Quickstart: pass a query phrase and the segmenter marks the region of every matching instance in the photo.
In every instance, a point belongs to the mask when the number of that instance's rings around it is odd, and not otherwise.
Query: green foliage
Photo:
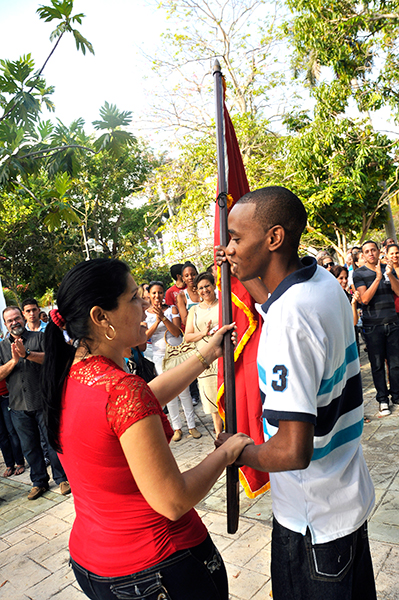
[[[30,174],[36,174],[47,157],[54,157],[49,162],[50,173],[54,174],[57,168],[65,170],[72,176],[76,173],[76,159],[73,152],[67,152],[63,159],[59,161],[59,149],[57,146],[58,155],[53,153],[60,131],[53,131],[48,121],[43,126],[39,120],[43,106],[53,112],[54,106],[50,97],[55,88],[47,85],[41,74],[65,32],[70,32],[74,35],[77,47],[85,54],[86,49],[93,53],[92,45],[71,25],[76,22],[81,24],[84,14],[71,16],[74,0],[51,0],[51,6],[43,6],[38,9],[39,16],[47,22],[55,19],[60,21],[50,39],[58,39],[40,70],[36,71],[34,62],[30,54],[13,61],[0,59],[0,108],[4,111],[0,117],[0,185],[10,190],[20,178],[26,181]],[[119,146],[117,140],[112,147],[113,152],[117,152]],[[70,150],[70,143],[62,142]]]
[[[174,283],[170,275],[169,269],[169,265],[161,265],[157,264],[153,266],[149,266],[145,264],[141,264],[140,266],[132,265],[132,274],[135,279],[137,283],[149,283],[152,281],[163,281],[165,291]]]
[[[131,111],[119,111],[115,105],[105,102],[103,107],[100,110],[100,116],[102,120],[97,120],[93,122],[95,129],[104,129],[115,130],[121,127],[127,126],[131,123],[132,117]]]
[[[84,258],[82,253],[80,232],[73,228],[64,228],[54,232],[50,232],[37,215],[37,209],[30,196],[26,194],[8,193],[2,197],[3,210],[0,225],[0,251],[6,260],[2,261],[2,283],[21,299],[28,295],[41,296],[47,287],[57,288],[65,272],[75,264]],[[26,294],[22,289],[29,285]]]
[[[55,304],[55,300],[56,296],[55,291],[53,288],[47,288],[45,292],[41,297],[37,298],[39,306],[42,307],[50,306]]]
[[[399,114],[399,63],[397,55],[399,16],[399,0],[380,0],[360,2],[352,0],[286,0],[293,14],[293,18],[286,25],[286,32],[295,47],[293,63],[296,74],[305,73],[306,79],[311,86],[315,85],[321,76],[321,67],[330,67],[342,86],[348,89],[347,95],[352,94],[361,111],[377,110],[387,103]]]
[[[310,230],[328,243],[332,244],[336,251],[342,255],[346,252],[347,241],[353,239],[364,240],[371,226],[382,226],[386,219],[385,204],[388,196],[386,189],[395,182],[394,153],[394,146],[387,136],[375,132],[368,121],[357,122],[339,115],[334,117],[330,112],[327,119],[325,110],[316,111],[315,119],[286,141],[286,169],[290,176],[291,189],[304,199],[308,211]]]
[[[46,22],[50,22],[56,19],[61,21],[56,28],[51,34],[50,39],[52,41],[57,38],[59,38],[66,32],[71,32],[75,39],[76,47],[79,52],[80,49],[85,56],[87,50],[93,54],[95,53],[92,45],[78,30],[73,28],[72,24],[76,22],[80,24],[82,23],[82,18],[85,16],[82,12],[71,17],[71,13],[73,8],[73,0],[51,0],[51,6],[43,6],[37,9],[40,18]]]
[[[108,132],[99,137],[94,143],[94,147],[97,152],[107,150],[116,158],[120,158],[124,152],[124,148],[128,145],[133,146],[137,141],[133,135],[129,132],[124,131],[119,128],[130,124],[132,119],[130,111],[119,111],[116,106],[106,102],[100,110],[101,121],[97,120],[93,122],[96,130],[108,129]]]

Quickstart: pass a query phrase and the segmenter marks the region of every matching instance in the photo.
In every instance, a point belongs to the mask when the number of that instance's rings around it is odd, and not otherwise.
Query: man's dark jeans
[[[371,367],[373,380],[377,393],[376,398],[377,402],[388,402],[389,393],[391,394],[392,402],[399,403],[399,323],[387,323],[382,325],[364,326],[364,330]],[[387,360],[389,373],[390,391],[388,391],[385,372],[385,360]]]
[[[83,568],[71,559],[71,563],[77,580],[85,594],[92,600],[126,600],[130,598],[137,600],[228,600],[228,587],[226,570],[222,558],[208,535],[204,542],[198,546],[177,552],[155,566],[137,573],[121,577],[101,577],[90,572]]]
[[[12,423],[9,407],[9,399],[8,395],[0,396],[0,448],[2,452],[6,466],[12,468],[16,465],[24,465],[24,459],[19,438],[17,433]]]
[[[33,486],[44,487],[48,485],[49,478],[46,467],[43,452],[40,441],[40,431],[42,432],[48,446],[50,462],[54,481],[58,484],[68,480],[57,455],[48,442],[47,429],[45,425],[42,411],[19,411],[11,410],[12,421],[20,439],[22,450],[30,466],[30,476]]]
[[[309,528],[305,536],[299,533],[294,532],[282,526],[274,518],[272,537],[272,555],[271,570],[273,599],[279,600],[376,600],[376,594],[372,563],[370,553],[367,530],[367,521],[358,530],[344,537],[322,544],[312,545]]]

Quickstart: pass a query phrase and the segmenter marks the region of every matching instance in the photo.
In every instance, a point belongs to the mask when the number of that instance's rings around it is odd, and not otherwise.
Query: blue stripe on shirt
[[[347,365],[357,359],[358,355],[356,342],[354,342],[346,349],[344,362],[342,364],[335,372],[331,378],[322,380],[318,393],[318,396],[320,396],[331,392],[336,384],[338,384],[343,378],[346,372]]]
[[[258,362],[257,364],[258,368],[258,372],[260,380],[266,385],[266,373],[264,368]]]
[[[360,437],[362,433],[363,429],[363,419],[354,424],[344,429],[339,431],[334,435],[326,446],[314,449],[313,455],[311,461],[322,459],[337,448],[351,441]]]

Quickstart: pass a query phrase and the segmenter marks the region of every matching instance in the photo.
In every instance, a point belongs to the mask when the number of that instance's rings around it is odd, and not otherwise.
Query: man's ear
[[[283,245],[285,237],[285,232],[284,228],[280,225],[276,225],[269,229],[268,236],[268,245],[270,251],[275,251],[279,249]]]

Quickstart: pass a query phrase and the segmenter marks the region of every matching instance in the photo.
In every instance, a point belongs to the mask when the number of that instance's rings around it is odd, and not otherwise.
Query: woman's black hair
[[[62,452],[59,436],[62,394],[64,383],[74,359],[76,348],[79,343],[85,345],[90,353],[91,336],[89,322],[91,309],[95,306],[99,306],[105,310],[113,310],[117,308],[120,296],[126,291],[127,279],[130,269],[125,263],[116,259],[101,258],[79,263],[66,274],[62,281],[57,294],[57,304],[59,313],[64,321],[67,334],[74,341],[73,345],[67,343],[64,338],[63,331],[51,320],[45,329],[44,340],[45,359],[41,371],[41,384],[44,414],[48,430],[49,441],[56,451]]]
[[[346,271],[348,277],[349,273],[348,270],[346,267],[339,265],[333,265],[335,266],[331,267],[330,273],[334,275],[337,279],[339,277],[342,271]]]
[[[152,287],[156,286],[160,286],[164,291],[165,287],[164,284],[162,281],[154,281],[156,280],[152,281],[148,284],[148,292],[150,291]]]
[[[215,285],[215,283],[213,275],[208,271],[200,273],[198,276],[197,276],[195,281],[195,285],[198,286],[198,283],[203,280],[207,280],[213,285]]]
[[[390,248],[395,247],[398,249],[399,249],[399,245],[395,243],[393,244],[389,244],[386,248],[386,255],[390,249]]]
[[[189,261],[188,261],[184,263],[181,270],[181,274],[183,275],[184,270],[189,267],[193,268],[198,274],[198,271],[194,264]]]

